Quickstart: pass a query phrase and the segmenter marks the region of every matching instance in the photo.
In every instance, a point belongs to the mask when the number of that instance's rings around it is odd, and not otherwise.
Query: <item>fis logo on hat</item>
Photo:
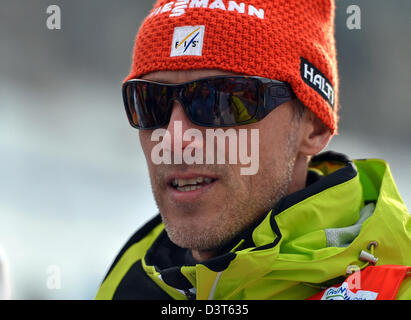
[[[176,27],[174,30],[170,57],[183,56],[202,56],[203,40],[204,40],[205,26],[184,26],[182,27]]]

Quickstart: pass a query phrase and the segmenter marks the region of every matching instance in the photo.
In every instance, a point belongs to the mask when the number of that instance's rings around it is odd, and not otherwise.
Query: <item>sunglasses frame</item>
[[[215,76],[202,78],[182,83],[176,84],[164,83],[139,79],[131,79],[122,84],[122,91],[124,106],[130,125],[135,128],[141,130],[152,130],[164,127],[169,123],[170,119],[163,124],[150,127],[143,127],[136,125],[133,121],[132,115],[128,106],[127,95],[126,91],[129,84],[138,83],[156,84],[179,91],[177,98],[172,98],[168,103],[172,100],[177,100],[181,105],[190,121],[197,126],[212,128],[231,127],[245,125],[260,121],[276,108],[286,102],[296,98],[296,97],[289,83],[257,76],[248,76],[225,75],[221,76]],[[257,80],[258,100],[257,105],[257,109],[253,117],[246,121],[234,124],[224,124],[220,125],[206,124],[201,123],[192,119],[190,115],[190,106],[187,106],[181,94],[181,89],[190,84],[197,82],[214,80],[227,78],[236,78]],[[169,110],[171,115],[172,109],[172,105]]]

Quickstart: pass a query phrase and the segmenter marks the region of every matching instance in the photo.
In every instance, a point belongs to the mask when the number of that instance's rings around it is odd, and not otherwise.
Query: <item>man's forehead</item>
[[[218,69],[197,69],[193,70],[165,71],[157,71],[149,73],[141,77],[141,79],[159,82],[168,83],[182,83],[196,80],[202,78],[214,76],[227,75],[238,75],[238,74]]]

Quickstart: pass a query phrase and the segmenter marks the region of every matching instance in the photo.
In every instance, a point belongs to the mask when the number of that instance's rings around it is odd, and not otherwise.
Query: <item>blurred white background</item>
[[[0,23],[0,243],[8,257],[11,275],[13,299],[93,299],[103,277],[119,250],[135,230],[157,212],[152,195],[145,160],[138,141],[138,132],[129,126],[122,104],[120,86],[129,69],[135,35],[142,20],[152,7],[152,0],[123,0],[115,2],[106,0],[39,1],[1,0]],[[344,153],[353,158],[383,158],[390,163],[394,177],[407,206],[411,207],[411,128],[409,123],[411,116],[411,65],[410,20],[411,2],[406,0],[386,1],[382,0],[342,1],[338,2],[336,29],[341,85],[340,135],[334,138],[327,148]],[[346,8],[351,4],[359,4],[362,15],[362,30],[348,30],[346,26]],[[46,28],[46,8],[51,4],[60,5],[62,17],[62,29],[51,31]],[[48,266],[58,266],[61,277],[60,289],[47,288]]]

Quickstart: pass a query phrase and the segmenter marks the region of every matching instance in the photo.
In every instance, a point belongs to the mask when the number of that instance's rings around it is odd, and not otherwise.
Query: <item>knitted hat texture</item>
[[[217,0],[180,0],[174,1],[158,0],[143,22],[137,34],[130,73],[125,80],[135,79],[154,71],[204,69],[218,69],[251,76],[259,76],[290,83],[298,99],[315,114],[324,123],[328,126],[333,134],[337,133],[338,89],[338,75],[334,31],[335,4],[333,0],[239,0],[235,1]]]

